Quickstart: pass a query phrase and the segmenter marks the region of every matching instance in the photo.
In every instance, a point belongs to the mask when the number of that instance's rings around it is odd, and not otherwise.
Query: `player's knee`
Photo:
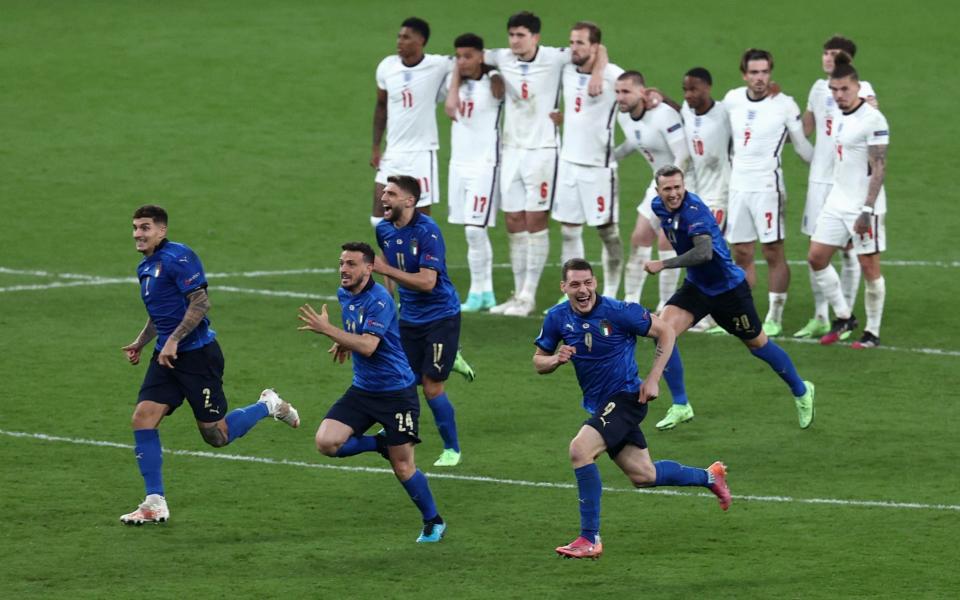
[[[329,457],[336,457],[338,451],[340,447],[340,444],[338,444],[329,439],[318,434],[315,438],[315,444],[319,453]]]
[[[630,473],[629,478],[633,485],[638,488],[649,487],[655,484],[656,480],[656,468],[651,464],[647,465],[638,466],[634,471]]]
[[[415,474],[416,468],[414,460],[405,458],[395,459],[391,457],[391,465],[396,477],[401,481],[406,481]]]
[[[211,427],[207,428],[200,428],[201,438],[209,445],[217,448],[222,447],[227,445],[229,441],[227,435],[217,427]]]
[[[581,465],[586,464],[592,461],[593,457],[589,455],[589,451],[575,440],[571,441],[569,448],[569,454],[572,465]]]

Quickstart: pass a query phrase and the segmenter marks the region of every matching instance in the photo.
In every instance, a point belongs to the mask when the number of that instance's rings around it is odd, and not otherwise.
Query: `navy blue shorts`
[[[418,436],[420,405],[416,385],[399,390],[374,392],[351,386],[334,404],[328,411],[325,418],[335,420],[345,424],[352,428],[355,434],[359,435],[365,432],[375,423],[379,423],[385,430],[387,445],[394,446],[410,443],[416,444],[421,442]]]
[[[762,332],[762,323],[756,311],[750,288],[745,280],[732,289],[715,296],[705,294],[693,284],[686,280],[666,304],[676,306],[694,315],[693,323],[697,323],[708,313],[714,318],[718,325],[731,334],[743,340],[752,340]]]
[[[446,381],[453,367],[459,346],[459,339],[461,323],[460,313],[454,316],[423,324],[416,324],[400,321],[401,344],[418,382],[425,376],[435,381]]]
[[[630,444],[643,449],[647,448],[645,437],[639,426],[647,414],[648,405],[639,403],[639,392],[629,392],[623,391],[615,394],[609,398],[601,409],[593,416],[583,423],[592,427],[598,431],[602,437],[607,448],[607,453],[613,460],[626,445]]]
[[[189,351],[179,352],[172,369],[160,365],[157,361],[158,351],[154,351],[138,395],[138,402],[149,401],[168,405],[167,415],[172,414],[183,402],[185,397],[192,408],[197,421],[207,423],[217,422],[226,416],[227,403],[222,384],[224,369],[224,358],[218,342],[215,340],[201,348]]]

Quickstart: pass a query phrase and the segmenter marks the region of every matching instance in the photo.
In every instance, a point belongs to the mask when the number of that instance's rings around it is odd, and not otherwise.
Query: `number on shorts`
[[[528,86],[528,82],[524,81],[521,86],[521,98],[524,99],[528,99],[529,97]]]
[[[413,108],[413,96],[411,91],[407,89],[403,89],[401,92],[402,98],[402,106],[405,108]]]
[[[614,410],[616,406],[616,402],[609,402],[605,407],[600,417],[604,417],[608,415]]]
[[[698,138],[694,138],[692,142],[694,151],[697,155],[704,156],[704,144],[702,139]]]
[[[724,214],[724,210],[722,209],[718,209],[713,212],[715,219],[715,220],[718,225],[722,223],[725,215]]]
[[[422,178],[418,178],[418,182],[420,185],[421,193],[430,193],[430,185],[428,176]]]
[[[484,212],[486,208],[488,198],[485,196],[480,196],[474,195],[474,206],[473,211],[476,213]]]
[[[398,422],[398,432],[404,432],[414,433],[414,427],[413,420],[410,412],[409,411],[405,413],[396,413],[395,417]]]
[[[771,212],[766,212],[765,215],[766,220],[768,229],[772,228],[773,213]]]
[[[546,182],[542,182],[540,188],[540,194],[541,198],[546,199],[548,196],[549,190],[548,183]]]
[[[581,111],[582,107],[582,98],[578,95],[575,100],[575,112],[579,113]]]
[[[860,240],[863,241],[866,239],[873,239],[873,230],[872,225],[871,225],[867,232],[859,234]]]
[[[734,327],[736,331],[748,331],[751,329],[750,324],[750,320],[746,314],[743,314],[738,317],[734,317],[733,320]]]
[[[597,211],[602,214],[605,210],[606,206],[605,198],[602,196],[598,196],[597,199]]]

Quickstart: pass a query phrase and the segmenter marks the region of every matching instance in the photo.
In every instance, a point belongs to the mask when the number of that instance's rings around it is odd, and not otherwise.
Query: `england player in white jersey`
[[[834,56],[835,66],[830,77],[829,86],[840,113],[837,118],[835,137],[835,164],[832,188],[819,215],[810,244],[808,261],[821,288],[836,316],[830,331],[820,339],[821,344],[835,343],[845,332],[854,330],[858,324],[842,292],[840,279],[830,261],[835,251],[842,248],[852,239],[853,251],[857,254],[866,284],[865,303],[867,322],[861,339],[853,344],[853,348],[872,348],[878,346],[885,293],[885,281],[880,270],[880,255],[886,248],[885,222],[886,196],[883,186],[889,137],[889,128],[885,116],[860,96],[859,75],[844,52]]]
[[[455,39],[456,66],[449,79],[448,94],[445,107],[448,113],[453,112],[451,131],[451,153],[448,182],[449,223],[464,225],[468,249],[467,256],[471,278],[470,289],[465,301],[461,306],[461,312],[475,312],[496,306],[492,276],[493,255],[487,229],[495,225],[499,194],[498,175],[500,164],[500,135],[499,122],[503,107],[503,81],[496,72],[484,64],[483,40],[475,34],[467,33]]]
[[[536,15],[526,11],[510,16],[507,27],[511,48],[485,51],[485,62],[499,69],[507,87],[503,131],[502,165],[500,175],[501,207],[505,214],[515,286],[514,295],[506,302],[491,309],[491,313],[526,317],[535,307],[537,289],[549,252],[548,215],[553,203],[557,167],[559,138],[556,126],[549,116],[559,103],[561,70],[570,60],[570,53],[563,49],[539,46],[541,22]],[[592,75],[588,92],[593,96],[601,92],[602,68]],[[602,45],[597,67],[606,65],[606,55]]]
[[[584,224],[596,228],[603,244],[603,296],[615,297],[619,289],[623,260],[623,251],[618,229],[619,205],[616,160],[613,156],[616,106],[615,81],[625,71],[609,62],[604,69],[602,94],[590,96],[587,89],[590,77],[596,68],[596,60],[601,40],[601,30],[594,24],[586,21],[575,23],[570,32],[571,62],[565,65],[562,73],[563,113],[554,113],[555,120],[563,124],[562,143],[553,217],[562,223],[561,265],[574,258],[585,258],[582,232]]]
[[[636,71],[627,71],[619,76],[615,89],[619,108],[618,122],[626,140],[614,150],[617,161],[633,152],[639,152],[651,167],[651,177],[661,166],[676,165],[685,170],[689,157],[679,112],[665,101],[652,107],[649,101],[642,74]],[[625,269],[624,284],[626,301],[638,302],[647,275],[643,265],[651,259],[653,242],[658,238],[660,220],[654,216],[650,206],[657,194],[654,177],[637,209],[637,221],[631,237],[632,250]],[[676,290],[680,272],[674,268],[665,278],[660,274],[658,311]],[[662,261],[675,257],[676,253],[661,232],[659,236],[658,257]]]
[[[832,186],[835,150],[834,138],[839,111],[829,89],[828,78],[816,80],[811,88],[806,109],[803,115],[804,132],[807,136],[816,131],[813,159],[810,168],[806,201],[801,229],[803,235],[812,236],[820,212]],[[830,330],[828,302],[817,284],[812,271],[808,269],[814,302],[814,314],[805,326],[793,335],[799,338],[821,337]],[[855,253],[845,248],[842,252],[841,284],[846,301],[852,308],[855,304],[861,275],[859,262]],[[824,43],[821,64],[824,72],[828,77],[834,67],[834,56],[842,51],[853,57],[856,52],[856,44],[851,40],[841,36],[833,36]],[[860,81],[860,97],[866,99],[873,107],[877,108],[875,93],[871,85],[865,81]]]
[[[430,34],[429,25],[421,19],[412,17],[403,22],[397,37],[397,54],[384,58],[376,69],[377,97],[373,125],[373,144],[370,165],[376,169],[375,184],[371,222],[374,226],[382,220],[383,208],[381,200],[387,177],[394,175],[409,175],[417,179],[422,192],[417,204],[420,210],[428,214],[430,205],[439,202],[437,152],[439,146],[436,119],[436,104],[443,99],[442,88],[445,78],[452,68],[453,61],[449,57],[425,54],[424,49]],[[381,156],[381,145],[385,129],[387,134],[386,150]]]
[[[782,334],[782,316],[790,280],[790,271],[784,253],[786,193],[781,165],[781,153],[788,134],[795,151],[805,162],[810,162],[814,149],[803,133],[800,110],[793,98],[784,94],[772,95],[770,87],[773,58],[768,51],[751,48],[742,55],[740,68],[747,86],[728,91],[723,101],[729,115],[733,140],[733,155],[726,239],[731,245],[736,263],[746,271],[748,283],[753,286],[756,280],[754,258],[756,242],[760,240],[763,254],[768,266],[768,284],[769,306],[763,327],[766,334],[772,337]]]

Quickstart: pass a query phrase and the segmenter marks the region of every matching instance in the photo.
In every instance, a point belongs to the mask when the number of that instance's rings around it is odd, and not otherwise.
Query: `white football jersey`
[[[834,152],[835,146],[833,135],[839,111],[829,89],[828,79],[822,79],[815,82],[810,90],[806,110],[814,114],[816,137],[813,158],[810,165],[809,182],[831,183],[833,179]],[[876,95],[869,81],[861,81],[859,96],[865,98]]]
[[[687,176],[687,188],[705,201],[724,201],[727,197],[731,169],[730,156],[731,132],[728,114],[722,102],[717,101],[702,115],[697,115],[685,101],[681,108],[681,112],[688,149],[692,165],[692,176]]]
[[[748,97],[746,87],[740,87],[728,92],[723,101],[729,116],[733,141],[732,150],[733,154],[730,189],[741,191],[784,191],[781,157],[788,130],[803,137],[800,109],[793,98],[782,93],[776,96],[768,96],[755,102]]]
[[[866,199],[870,177],[868,154],[869,146],[889,144],[889,132],[887,120],[882,113],[863,101],[858,108],[849,113],[839,113],[836,123],[835,148],[835,163],[832,190],[824,205],[849,212],[859,212]],[[886,210],[886,199],[885,190],[881,187],[874,208],[875,214],[884,214]]]
[[[387,152],[405,152],[435,150],[439,147],[436,117],[436,103],[441,100],[445,77],[452,68],[453,62],[449,57],[427,54],[416,66],[406,67],[397,55],[388,56],[381,61],[376,70],[376,79],[378,88],[387,92]]]
[[[461,81],[459,92],[460,103],[456,121],[451,124],[451,162],[461,164],[494,164],[498,162],[500,141],[499,122],[504,100],[493,97],[489,74],[483,74],[479,80],[468,79]],[[445,86],[449,89],[450,82],[449,77]]]
[[[616,150],[616,157],[621,158],[635,151],[640,152],[654,173],[660,168],[667,165],[675,165],[686,160],[688,153],[680,114],[667,104],[662,103],[651,109],[646,110],[637,121],[627,112],[620,112],[617,120],[626,139]]]
[[[534,59],[530,61],[522,61],[509,49],[485,50],[484,62],[498,68],[506,83],[506,97],[503,130],[503,145],[527,149],[554,148],[558,146],[557,128],[548,115],[559,107],[561,72],[564,65],[570,62],[570,54],[565,49],[540,46]]]
[[[617,109],[616,97],[614,88],[616,80],[625,71],[616,65],[608,64],[603,75],[603,93],[592,98],[587,91],[591,74],[578,72],[576,65],[567,62],[562,71],[562,84],[564,104],[564,114],[561,153],[561,159],[580,165],[607,167],[616,166],[613,149],[615,123],[614,119]]]

